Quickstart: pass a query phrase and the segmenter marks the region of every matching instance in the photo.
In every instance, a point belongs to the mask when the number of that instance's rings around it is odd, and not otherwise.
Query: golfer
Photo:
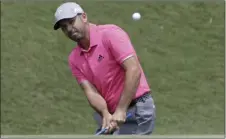
[[[55,20],[54,29],[56,30],[60,28],[68,38],[77,43],[77,45],[70,54],[68,60],[71,71],[78,83],[84,91],[84,93],[90,105],[95,111],[94,118],[98,124],[98,128],[108,128],[106,134],[120,135],[125,134],[130,134],[147,135],[152,133],[155,121],[155,106],[151,94],[151,90],[148,84],[141,66],[139,62],[134,48],[127,33],[121,28],[113,24],[99,25],[93,24],[89,22],[87,15],[77,3],[71,2],[67,2],[60,5],[55,12]],[[132,117],[126,119],[126,113],[132,113]]]

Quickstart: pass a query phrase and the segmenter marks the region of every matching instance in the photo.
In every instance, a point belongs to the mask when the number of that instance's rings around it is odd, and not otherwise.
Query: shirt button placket
[[[91,64],[90,60],[89,53],[86,53],[85,57],[86,59],[87,64],[88,62],[88,66],[91,72],[92,76],[92,81],[94,77],[94,76],[92,68],[93,67],[89,64]]]

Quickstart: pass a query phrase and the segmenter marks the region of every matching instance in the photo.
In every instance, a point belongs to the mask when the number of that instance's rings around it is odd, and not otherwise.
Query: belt
[[[131,101],[130,105],[128,106],[131,107],[135,106],[137,102],[143,102],[144,103],[147,99],[151,97],[151,95],[150,91],[146,92],[144,94],[137,98]]]

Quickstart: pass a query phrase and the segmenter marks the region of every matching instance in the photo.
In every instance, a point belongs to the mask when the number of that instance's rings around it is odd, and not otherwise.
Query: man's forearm
[[[90,104],[92,108],[96,110],[99,114],[103,116],[104,114],[108,113],[108,110],[106,102],[100,94],[96,93],[91,93],[88,97],[89,104]]]
[[[139,68],[133,68],[135,69],[130,69],[126,71],[125,82],[124,90],[123,91],[118,105],[116,110],[119,109],[126,111],[128,107],[136,93],[137,89],[138,86],[140,81],[141,73]]]

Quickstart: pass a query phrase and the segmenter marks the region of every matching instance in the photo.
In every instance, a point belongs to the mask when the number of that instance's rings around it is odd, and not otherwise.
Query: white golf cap
[[[57,30],[59,28],[59,24],[58,24],[60,20],[65,19],[72,18],[78,15],[79,14],[84,13],[83,9],[78,4],[74,2],[67,2],[62,4],[57,8],[57,9],[55,13],[55,19],[54,30]]]

